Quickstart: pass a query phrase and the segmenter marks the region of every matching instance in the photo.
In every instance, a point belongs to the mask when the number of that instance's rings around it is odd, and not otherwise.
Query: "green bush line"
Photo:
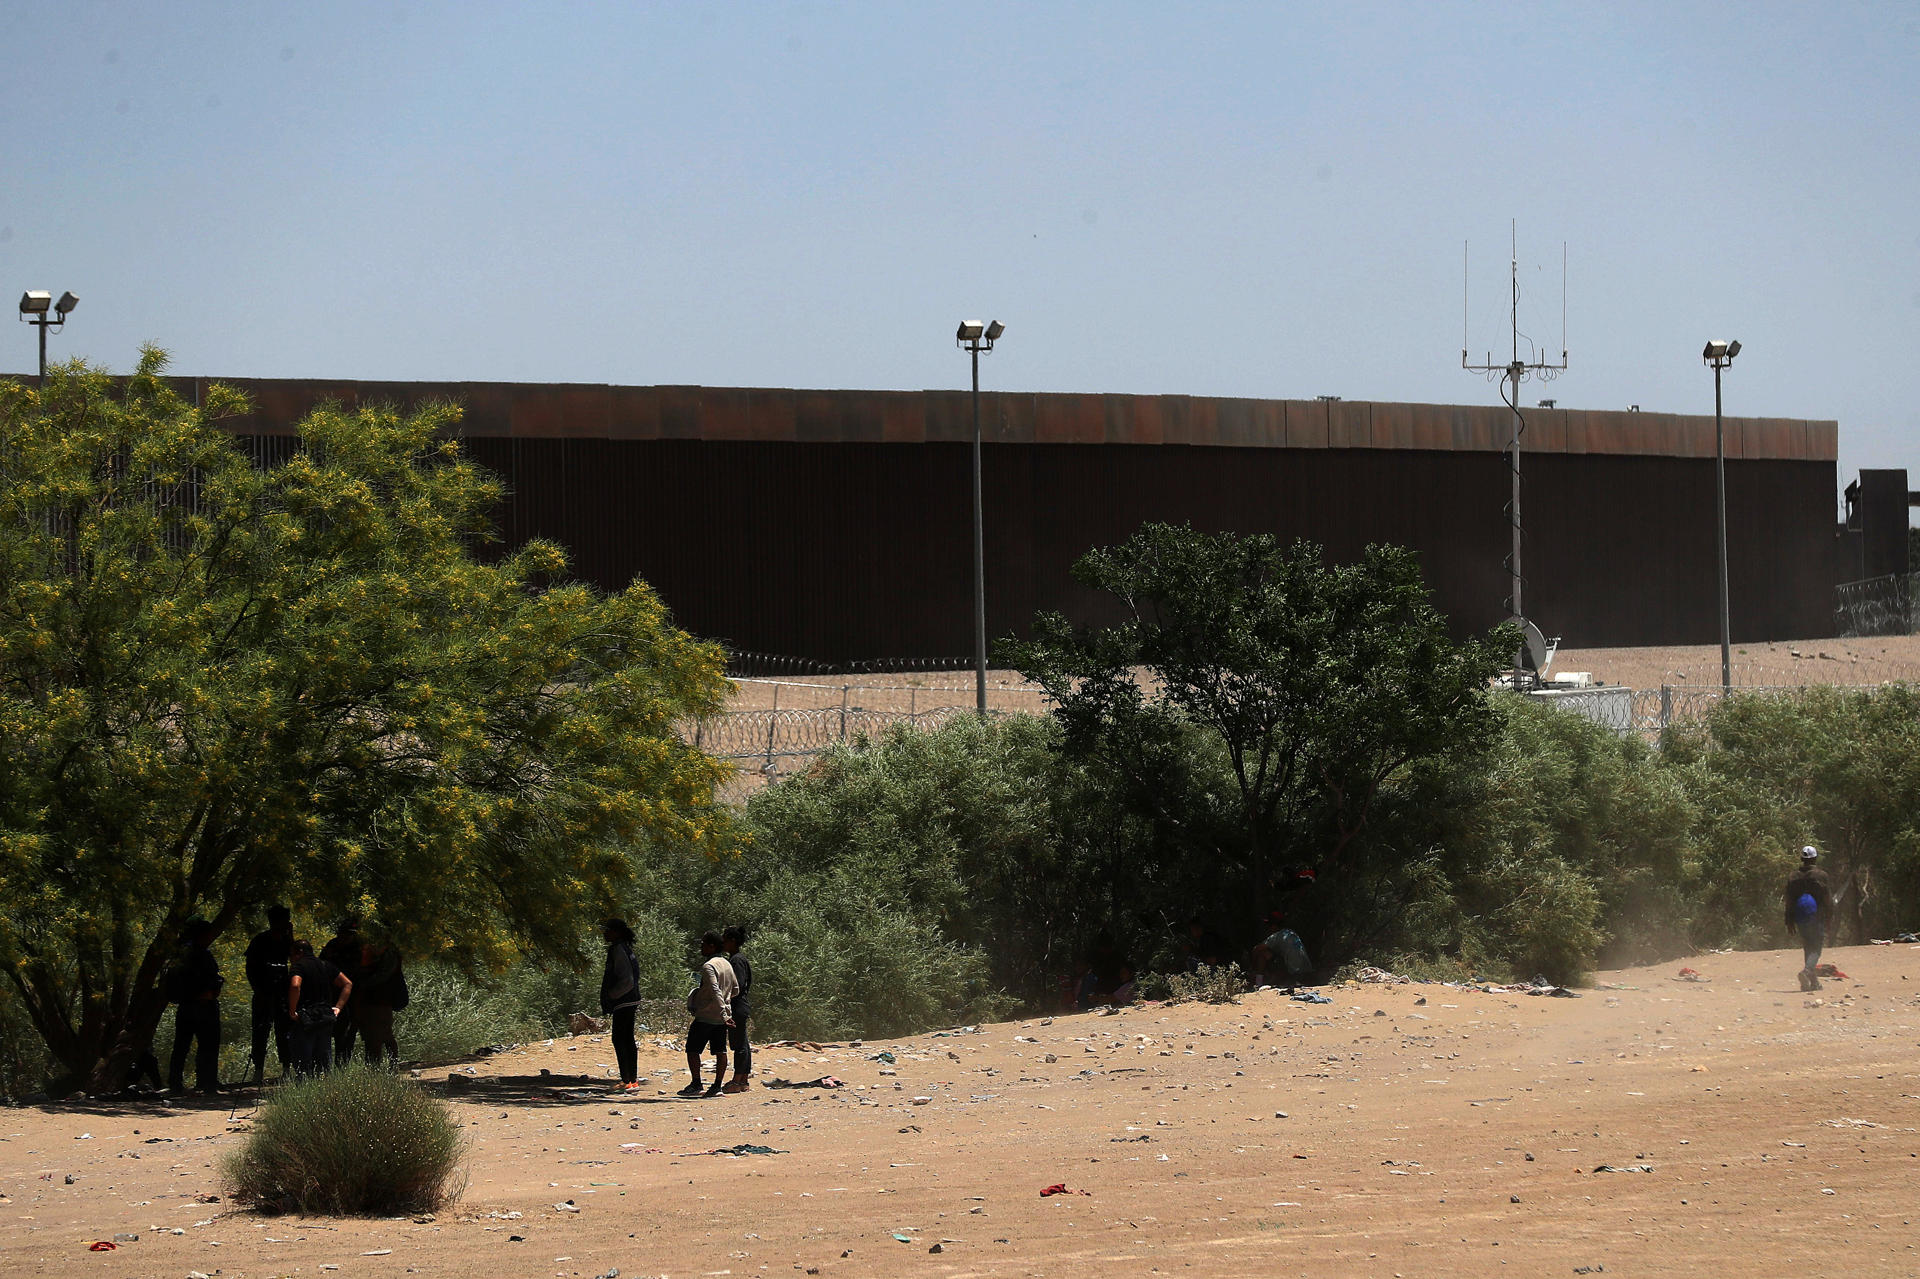
[[[1294,910],[1311,943],[1347,932],[1382,899],[1398,904],[1363,947],[1312,949],[1325,972],[1359,957],[1416,977],[1575,980],[1595,967],[1655,962],[1708,947],[1762,948],[1786,945],[1776,894],[1801,842],[1820,844],[1840,885],[1846,941],[1920,924],[1920,692],[1892,685],[1875,692],[1811,690],[1792,697],[1742,696],[1656,745],[1617,735],[1575,714],[1500,694],[1496,741],[1474,759],[1396,779],[1386,814],[1370,833],[1366,891],[1323,881]],[[1058,729],[1043,717],[1008,717],[983,725],[967,717],[931,731],[895,730],[836,751],[747,805],[750,850],[718,861],[689,854],[650,862],[626,903],[648,998],[647,1034],[679,1035],[695,936],[728,921],[751,927],[757,1037],[818,1039],[894,1035],[1055,1004],[1059,982],[1101,928],[1115,928],[1145,973],[1177,971],[1179,926],[1193,913],[1212,918],[1237,946],[1251,945],[1250,924],[1207,893],[1201,866],[1154,864],[1152,844],[1057,749]],[[403,1059],[453,1061],[486,1046],[562,1034],[569,1011],[597,1012],[597,950],[583,939],[577,963],[476,978],[432,962],[410,968],[414,1003],[397,1021]],[[0,1090],[18,1097],[43,1085],[48,1063],[15,1004],[0,986]],[[223,1078],[247,1071],[247,1002],[228,987]],[[155,1046],[164,1070],[172,1036],[169,1014]]]

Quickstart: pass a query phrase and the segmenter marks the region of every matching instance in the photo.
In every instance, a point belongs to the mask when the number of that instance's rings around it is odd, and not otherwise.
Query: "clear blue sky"
[[[1523,330],[1551,352],[1560,347],[1560,241],[1568,243],[1570,373],[1525,395],[1573,406],[1712,412],[1712,385],[1698,353],[1707,337],[1739,337],[1747,347],[1727,379],[1727,412],[1839,419],[1843,481],[1861,466],[1920,466],[1920,6],[1912,4],[1550,5],[785,4],[183,3],[13,3],[0,8],[0,118],[8,178],[0,206],[0,287],[74,289],[83,304],[51,349],[124,371],[144,340],[163,345],[186,374],[908,388],[963,386],[967,369],[950,336],[960,317],[1002,318],[1009,332],[983,370],[991,388],[1495,403],[1495,388],[1460,370],[1463,239],[1473,242],[1471,344],[1477,356],[1504,343],[1508,220],[1519,222]],[[17,325],[0,370],[32,368],[32,330]]]

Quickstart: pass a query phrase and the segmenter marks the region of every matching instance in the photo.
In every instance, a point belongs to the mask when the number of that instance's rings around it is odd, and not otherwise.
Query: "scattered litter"
[[[1356,979],[1363,983],[1394,984],[1411,984],[1412,978],[1380,968],[1371,966],[1360,969],[1355,975]]]
[[[943,1253],[944,1249],[942,1243],[936,1242],[928,1250],[930,1254],[938,1254]]]
[[[1701,982],[1710,980],[1691,967],[1683,966],[1676,975],[1676,979],[1691,982]]]
[[[915,1096],[912,1100],[913,1106],[921,1106],[930,1104],[932,1098],[929,1096]]]
[[[1090,1196],[1091,1192],[1084,1190],[1070,1190],[1065,1183],[1056,1183],[1040,1189],[1040,1197],[1050,1197],[1058,1195],[1078,1194]]]
[[[1576,1267],[1573,1269],[1573,1273],[1578,1275],[1597,1274],[1605,1272],[1604,1264],[1595,1264],[1597,1265]]]
[[[1652,1165],[1646,1164],[1633,1164],[1621,1166],[1602,1164],[1592,1169],[1596,1173],[1650,1173],[1654,1170]]]
[[[764,1086],[770,1089],[804,1089],[808,1088],[829,1089],[836,1089],[844,1087],[844,1082],[829,1074],[812,1080],[792,1081],[776,1078],[768,1079]]]
[[[897,1241],[903,1243],[912,1243],[913,1241],[909,1235],[897,1232],[895,1232],[892,1237]]]
[[[376,1249],[362,1252],[360,1255],[365,1256],[383,1256],[392,1254],[393,1249]]]
[[[125,1232],[113,1234],[112,1241],[116,1243],[128,1243],[137,1242],[140,1237],[138,1233],[130,1233]]]
[[[1292,1000],[1314,1004],[1329,1004],[1333,1002],[1330,998],[1313,991],[1300,990],[1292,993],[1290,997]]]
[[[559,1211],[576,1213],[582,1210],[571,1200],[563,1201],[552,1206]]]
[[[891,1065],[896,1063],[896,1056],[890,1051],[882,1051],[871,1056],[869,1060],[879,1061]]]
[[[750,1143],[740,1143],[734,1146],[719,1148],[703,1153],[719,1155],[745,1156],[750,1155],[772,1155],[789,1153],[769,1146]]]
[[[1825,978],[1841,980],[1851,980],[1848,976],[1831,963],[1822,963],[1816,967],[1815,971],[1818,976]]]
[[[89,1251],[98,1252],[106,1252],[116,1250],[118,1245],[109,1241],[96,1241],[89,1245]]]

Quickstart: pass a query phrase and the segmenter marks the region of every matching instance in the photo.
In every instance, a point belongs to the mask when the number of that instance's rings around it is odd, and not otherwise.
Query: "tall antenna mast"
[[[1510,223],[1510,317],[1511,359],[1506,363],[1495,363],[1489,351],[1483,364],[1470,364],[1467,346],[1467,247],[1463,241],[1463,370],[1479,372],[1500,383],[1502,399],[1512,411],[1512,429],[1507,453],[1512,495],[1507,508],[1511,545],[1507,563],[1510,581],[1509,611],[1511,619],[1519,623],[1523,630],[1522,648],[1514,654],[1513,687],[1520,687],[1524,666],[1527,622],[1523,599],[1521,489],[1521,445],[1525,425],[1519,401],[1521,382],[1530,378],[1548,382],[1569,368],[1566,344],[1566,250],[1563,242],[1563,341],[1560,361],[1554,364],[1539,357],[1524,361],[1519,353],[1517,223]]]

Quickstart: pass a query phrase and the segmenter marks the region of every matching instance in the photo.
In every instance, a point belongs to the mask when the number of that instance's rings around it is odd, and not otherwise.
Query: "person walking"
[[[251,1058],[253,1066],[252,1083],[263,1083],[268,1040],[271,1035],[283,1077],[291,1070],[291,1026],[286,1016],[286,991],[289,978],[289,948],[294,936],[288,907],[276,904],[266,909],[267,929],[253,937],[244,954],[244,971],[251,990]]]
[[[335,1026],[348,1002],[353,982],[331,963],[314,955],[308,942],[296,939],[290,946],[290,973],[287,1002],[295,1053],[295,1073],[311,1078],[331,1069]]]
[[[603,938],[608,948],[600,994],[600,1009],[611,1018],[610,1034],[620,1075],[621,1089],[628,1091],[637,1091],[637,1046],[635,1036],[636,1011],[640,999],[637,962],[632,949],[635,934],[622,919],[610,918],[603,923]]]
[[[752,1070],[752,1054],[749,1032],[749,1021],[751,1013],[750,994],[753,979],[750,961],[741,951],[747,937],[744,926],[736,924],[727,927],[722,934],[723,950],[736,979],[739,991],[731,1003],[732,1025],[728,1034],[734,1060],[734,1077],[723,1087],[725,1093],[738,1093],[749,1090]]]
[[[1800,851],[1800,868],[1787,879],[1783,894],[1786,926],[1790,934],[1798,933],[1803,949],[1803,967],[1799,975],[1800,989],[1805,992],[1822,989],[1817,970],[1833,911],[1831,891],[1827,875],[1817,864],[1818,849],[1809,844]]]
[[[190,1044],[198,1046],[195,1056],[197,1089],[204,1096],[219,1093],[218,1070],[221,1026],[219,996],[225,982],[210,949],[215,933],[212,923],[196,915],[187,922],[183,948],[168,976],[167,995],[176,1003],[175,1032],[169,1071],[169,1091],[185,1093],[184,1072]]]
[[[387,936],[375,936],[363,942],[358,966],[360,974],[355,983],[359,992],[351,1002],[352,1022],[362,1041],[364,1059],[371,1065],[380,1065],[383,1059],[390,1068],[398,1066],[397,1040],[394,1029],[394,1014],[406,1007],[410,999],[399,950]]]
[[[687,1006],[694,1019],[688,1031],[686,1048],[691,1081],[679,1094],[688,1097],[702,1095],[701,1072],[701,1052],[710,1047],[716,1060],[714,1081],[704,1095],[710,1097],[720,1095],[727,1071],[728,1033],[732,1023],[732,1002],[739,992],[733,968],[723,953],[722,938],[711,930],[703,935],[701,942],[702,963],[699,970],[698,983],[688,997]]]
[[[363,943],[358,916],[349,914],[341,919],[337,933],[320,951],[317,957],[329,964],[352,983],[361,978],[360,962]],[[349,1011],[340,1016],[332,1027],[332,1062],[344,1067],[350,1059],[356,1030],[353,1013]]]

